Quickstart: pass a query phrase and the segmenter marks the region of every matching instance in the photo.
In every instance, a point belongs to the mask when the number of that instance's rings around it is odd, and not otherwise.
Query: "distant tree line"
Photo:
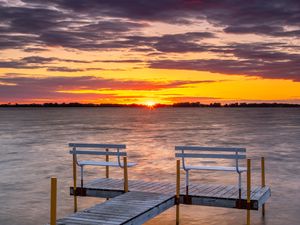
[[[30,104],[21,104],[17,103],[13,104],[10,103],[6,104],[1,104],[0,107],[137,107],[141,105],[133,104],[128,105],[122,104],[100,104],[86,103],[82,103],[72,102],[70,103],[46,103],[38,104],[34,103]]]
[[[203,104],[199,102],[183,102],[179,103],[175,103],[171,106],[176,107],[222,107],[222,104],[221,103],[217,103]]]
[[[278,103],[238,103],[222,104],[217,102],[215,103],[205,104],[198,102],[181,102],[179,103],[175,103],[171,105],[163,104],[157,104],[154,106],[155,108],[168,107],[213,107],[211,108],[224,107],[232,108],[241,107],[247,107],[251,108],[258,107],[300,107],[300,104]],[[1,104],[0,107],[147,107],[147,106],[140,104],[111,104],[107,103],[103,104],[83,103],[72,102],[70,103],[51,103],[35,104],[37,103],[29,104],[17,104],[19,103],[11,104],[12,103],[5,104]]]
[[[181,103],[175,103],[171,106],[176,107],[228,107],[232,108],[237,107],[300,107],[300,104],[281,103],[229,103],[225,104],[217,103],[203,104],[199,102],[183,102]]]

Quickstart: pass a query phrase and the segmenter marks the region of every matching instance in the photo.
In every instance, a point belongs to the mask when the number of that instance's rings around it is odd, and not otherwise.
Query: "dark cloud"
[[[203,0],[175,0],[147,1],[133,0],[129,2],[121,0],[107,1],[100,1],[94,0],[86,2],[78,0],[74,1],[62,0],[53,0],[46,3],[55,5],[60,8],[71,10],[78,13],[87,14],[92,16],[99,15],[122,18],[127,18],[135,20],[152,21],[157,21],[171,23],[178,23],[189,24],[195,18],[204,18],[215,24],[228,27],[228,30],[238,27],[242,27],[246,28],[261,25],[265,27],[271,27],[277,26],[278,28],[286,26],[300,26],[300,4],[298,0],[279,0],[265,1],[261,0],[251,1],[246,1],[240,0],[236,1],[230,0],[217,1]],[[41,5],[45,5],[45,2],[41,0],[27,1],[31,3],[35,2]],[[269,28],[266,28],[265,34],[271,34]],[[259,32],[264,33],[264,29]],[[281,35],[285,35],[283,31]],[[248,31],[244,29],[247,33]]]
[[[18,61],[25,64],[46,64],[57,60],[57,58],[51,57],[47,57],[35,56],[31,56],[29,57],[25,57],[19,60]]]
[[[253,60],[227,60],[217,59],[203,60],[164,60],[154,61],[150,63],[150,68],[169,69],[196,70],[201,71],[206,71],[230,75],[236,75],[257,76],[265,78],[285,79],[289,79],[300,82],[300,66],[299,62],[292,61],[284,62],[279,61],[273,62],[261,62]]]
[[[225,32],[230,32],[242,34],[243,33],[247,34],[251,33],[262,34],[273,36],[300,36],[298,31],[300,24],[300,4],[298,0],[279,0],[265,1],[261,0],[251,1],[238,1],[227,0],[223,1],[219,1],[215,2],[211,1],[201,1],[201,3],[193,5],[196,7],[202,5],[202,12],[210,22],[220,26],[225,26]],[[289,26],[297,26],[296,32],[291,32],[285,29]]]
[[[88,14],[92,16],[100,16],[98,15],[107,16],[121,18],[129,18],[134,20],[161,21],[172,23],[187,24],[191,23],[188,19],[188,7],[187,1],[177,0],[149,1],[142,1],[138,0],[126,1],[121,0],[107,1],[99,1],[95,0],[87,1],[83,2],[79,0],[72,1],[64,0],[52,0],[46,4],[52,4],[60,8],[71,10],[77,13],[84,13]],[[23,2],[35,3],[40,6],[45,4],[45,2],[41,0],[24,0]]]
[[[26,57],[15,60],[12,60],[0,61],[0,68],[6,68],[25,69],[33,69],[44,68],[48,67],[44,65],[46,65],[58,62],[78,63],[90,63],[90,61],[81,60],[69,59],[65,59],[54,57],[50,57],[32,56],[28,56],[30,57]],[[50,67],[50,71],[51,69],[52,68],[56,68],[54,67]],[[57,68],[59,68],[59,67],[55,67]]]
[[[32,33],[38,34],[46,30],[55,29],[57,26],[57,22],[65,18],[63,11],[54,10],[38,7],[39,8],[27,7],[14,7],[0,6],[0,18],[3,24],[8,25],[2,29],[4,32],[5,28],[7,33],[17,33],[34,34]]]
[[[158,51],[163,52],[174,52],[178,53],[191,52],[201,52],[206,51],[207,47],[200,44],[196,42],[205,38],[212,38],[215,36],[211,33],[207,32],[188,32],[188,33],[169,35],[165,35],[159,38],[157,38],[157,42],[152,46]]]
[[[31,52],[29,53],[33,52],[34,52],[34,53],[47,51],[47,48],[35,47],[29,47],[22,50],[25,52]]]
[[[143,60],[133,59],[129,59],[125,60],[94,60],[93,62],[109,63],[140,63],[144,62]]]
[[[112,46],[116,47],[131,48],[131,50],[147,52],[155,51],[168,53],[172,52],[174,53],[197,52],[202,52],[207,50],[210,46],[205,45],[200,42],[206,39],[215,38],[214,34],[210,32],[185,32],[187,33],[172,34],[157,36],[140,36],[136,35],[124,36],[122,40],[118,41],[108,42],[106,47]]]
[[[62,67],[49,67],[48,66],[47,71],[56,72],[81,72],[86,70],[84,69],[74,68]]]
[[[2,31],[0,31],[0,49],[4,50],[7,49],[23,49],[24,47],[33,43],[35,43],[35,38],[29,37],[31,36],[21,35],[2,34]]]
[[[144,22],[139,22],[127,21],[123,19],[106,19],[99,15],[97,16],[82,12],[81,14],[60,8],[55,9],[50,7],[52,1],[50,1],[33,7],[32,3],[30,6],[15,7],[0,5],[0,16],[1,24],[0,29],[1,33],[6,34],[0,36],[0,49],[11,48],[26,48],[26,46],[34,45],[38,47],[53,46],[61,46],[69,48],[84,49],[95,49],[113,47],[102,42],[106,40],[113,40],[117,37],[132,30],[136,31],[144,27],[148,26],[148,24]],[[10,38],[13,37],[13,42]]]
[[[118,33],[126,32],[130,31],[134,29],[138,29],[143,28],[148,26],[148,24],[144,23],[131,22],[118,20],[112,20],[110,21],[99,21],[96,23],[92,23],[85,26],[81,26],[80,29],[86,32],[94,33],[98,33],[99,31],[103,32],[104,31],[107,33],[111,33],[120,32]]]
[[[154,60],[149,63],[150,68],[173,69],[193,70],[206,71],[230,75],[236,75],[257,76],[265,78],[286,79],[290,79],[299,82],[300,80],[300,54],[284,52],[275,50],[276,47],[280,48],[285,45],[281,43],[261,43],[243,44],[233,43],[228,46],[213,47],[207,50],[214,52],[223,54],[223,56],[227,56],[227,59],[208,59],[180,60]]]
[[[4,68],[25,69],[34,69],[45,68],[48,70],[46,71],[55,72],[78,72],[98,70],[116,70],[120,71],[123,69],[114,68],[116,69],[106,69],[99,67],[76,68],[71,67],[59,66],[53,66],[60,62],[74,63],[85,64],[98,62],[103,63],[141,63],[145,61],[135,59],[113,60],[96,60],[90,61],[71,59],[66,59],[54,57],[28,56],[30,57],[19,58],[21,59],[12,60],[0,61],[0,68]]]
[[[300,29],[287,31],[284,31],[283,27],[277,26],[260,25],[256,26],[257,25],[253,25],[251,26],[230,26],[224,29],[224,31],[228,33],[243,34],[250,34],[267,35],[277,37],[295,37],[300,36]]]
[[[110,70],[110,69],[103,69],[105,68],[96,67],[92,68],[94,67],[88,68],[72,68],[59,66],[57,67],[49,67],[48,66],[47,71],[56,72],[75,72],[92,71],[97,71],[102,70],[100,71],[106,70]],[[111,69],[111,70],[113,70],[115,69]]]

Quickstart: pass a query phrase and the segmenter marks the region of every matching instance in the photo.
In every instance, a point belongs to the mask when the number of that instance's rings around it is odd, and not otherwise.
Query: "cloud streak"
[[[285,52],[275,51],[273,47],[281,44],[275,43],[271,43],[267,44],[263,43],[241,44],[235,43],[226,47],[214,47],[207,51],[209,51],[222,53],[231,59],[204,59],[182,60],[154,60],[149,62],[149,68],[170,69],[191,70],[206,71],[230,75],[235,75],[258,76],[263,78],[282,79],[289,79],[295,81],[300,82],[300,54],[289,53]]]
[[[208,83],[215,82],[210,80],[204,81],[183,81],[161,82],[140,81],[107,79],[99,77],[88,76],[74,77],[58,77],[36,78],[13,76],[8,77],[0,77],[0,95],[2,99],[12,99],[27,100],[39,98],[57,98],[62,97],[63,99],[66,95],[70,98],[73,94],[74,98],[82,93],[84,95],[89,92],[94,97],[98,95],[100,99],[103,94],[100,92],[108,90],[113,91],[127,90],[142,91],[157,91],[165,89],[182,88],[190,85],[194,85],[200,83]]]

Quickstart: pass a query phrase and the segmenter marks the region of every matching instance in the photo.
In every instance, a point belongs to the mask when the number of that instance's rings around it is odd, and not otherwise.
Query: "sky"
[[[0,103],[28,103],[61,102],[140,104],[191,102],[211,103],[254,102],[300,103],[300,0],[262,0],[258,1],[232,0],[99,0],[0,0]]]

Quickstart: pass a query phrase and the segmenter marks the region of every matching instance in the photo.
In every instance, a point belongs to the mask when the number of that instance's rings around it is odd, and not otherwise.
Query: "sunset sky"
[[[170,104],[176,102],[200,102],[204,103],[219,102],[223,103],[236,102],[277,102],[300,103],[300,0],[241,1],[187,0],[76,0],[0,0],[0,103],[80,102],[85,103],[134,103],[143,104],[150,102]]]

